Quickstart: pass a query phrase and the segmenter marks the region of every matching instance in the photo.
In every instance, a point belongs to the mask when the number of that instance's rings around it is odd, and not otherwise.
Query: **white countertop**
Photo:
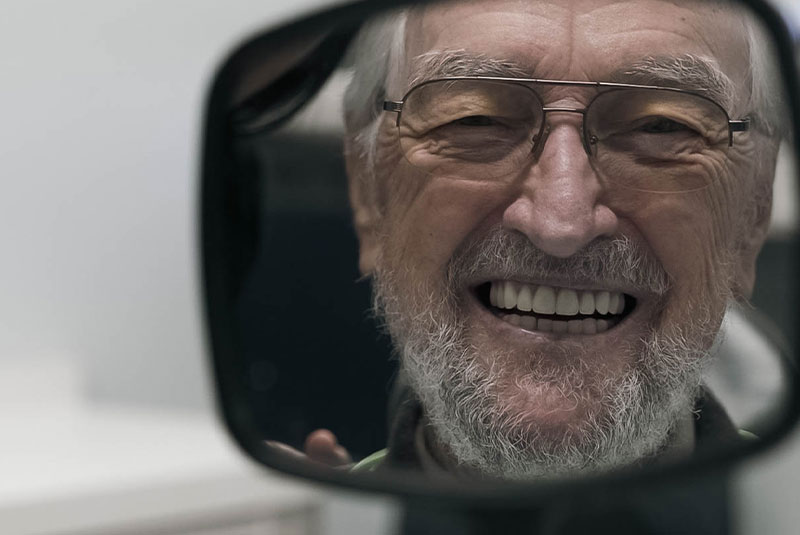
[[[205,533],[213,526],[225,527],[220,533],[232,533],[235,526],[257,526],[261,533],[308,533],[313,527],[320,506],[319,493],[310,487],[260,469],[244,458],[211,415],[198,412],[91,404],[82,398],[77,378],[66,359],[6,364],[0,368],[0,428],[2,432],[0,468],[0,532],[18,534],[85,533],[163,533],[168,527],[171,533]]]

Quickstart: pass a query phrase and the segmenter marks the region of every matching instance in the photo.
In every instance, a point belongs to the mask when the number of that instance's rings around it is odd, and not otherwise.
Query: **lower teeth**
[[[512,314],[504,314],[499,317],[505,321],[513,325],[532,331],[561,333],[580,334],[594,334],[604,332],[618,323],[618,318],[602,319],[588,318],[563,321],[540,318],[536,318],[532,316]]]

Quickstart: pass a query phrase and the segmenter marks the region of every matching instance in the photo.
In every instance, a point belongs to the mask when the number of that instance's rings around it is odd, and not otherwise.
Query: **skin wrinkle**
[[[570,6],[568,9],[570,13],[569,19],[570,23],[567,30],[567,48],[565,56],[569,58],[568,63],[570,67],[570,72],[573,72],[572,67],[576,65],[580,65],[580,58],[576,58],[577,48],[575,44],[576,40],[575,37],[578,31],[577,26],[577,19],[574,6]],[[587,74],[585,72],[581,72],[582,76]]]
[[[669,11],[669,18],[681,20],[683,28],[670,27],[667,31],[662,23],[664,19],[657,16],[653,17],[660,22],[654,24],[640,18],[632,19],[639,25],[631,30],[626,20],[625,2],[618,2],[598,8],[587,14],[589,33],[598,30],[597,25],[590,24],[592,18],[602,24],[604,20],[618,21],[622,27],[619,32],[614,32],[612,24],[606,24],[602,27],[608,34],[615,35],[627,32],[635,38],[640,37],[645,40],[654,35],[671,33],[682,38],[686,46],[690,48],[699,45],[706,50],[714,50],[724,63],[730,64],[735,56],[735,50],[719,50],[712,39],[713,33],[708,31],[710,26],[707,21],[722,19],[727,19],[729,26],[727,30],[729,36],[746,34],[741,17],[729,17],[732,6],[714,6],[709,3],[701,7],[707,12],[705,17],[697,17],[698,6],[696,2],[672,2],[673,7]],[[663,2],[653,2],[641,1],[640,5],[643,12],[659,9]],[[736,75],[742,75],[741,71]]]

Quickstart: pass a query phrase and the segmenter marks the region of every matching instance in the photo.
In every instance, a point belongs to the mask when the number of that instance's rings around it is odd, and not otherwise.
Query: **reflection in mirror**
[[[796,183],[780,80],[768,37],[748,12],[732,3],[532,0],[528,2],[453,2],[393,12],[366,22],[345,57],[318,95],[287,121],[271,121],[269,99],[248,126],[235,111],[255,80],[275,80],[298,64],[307,70],[330,44],[323,35],[289,46],[289,55],[252,62],[231,95],[235,188],[232,198],[248,252],[237,259],[234,326],[243,379],[239,385],[266,447],[277,454],[352,471],[404,469],[435,477],[540,480],[675,463],[752,440],[769,429],[787,394],[780,354],[796,348]]]

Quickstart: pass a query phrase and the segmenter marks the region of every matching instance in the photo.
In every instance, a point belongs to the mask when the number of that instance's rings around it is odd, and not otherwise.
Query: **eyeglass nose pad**
[[[550,132],[550,125],[544,125],[540,132],[533,136],[532,141],[531,156],[534,161],[538,161],[541,154],[546,143],[548,136]]]
[[[596,151],[598,140],[597,136],[587,131],[583,135],[583,140],[584,148],[588,156],[590,157],[594,156]]]

